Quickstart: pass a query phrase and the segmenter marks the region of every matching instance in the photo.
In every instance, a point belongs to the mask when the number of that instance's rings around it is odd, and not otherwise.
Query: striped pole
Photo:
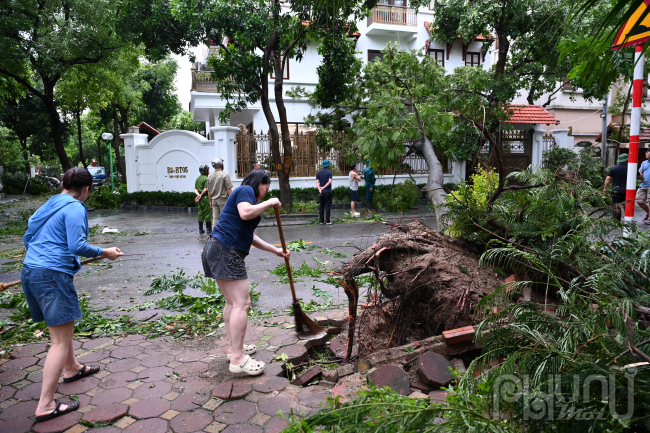
[[[643,44],[639,44],[635,46],[635,63],[633,81],[633,104],[631,112],[629,151],[626,191],[625,220],[627,222],[634,221],[636,186],[636,181],[638,170],[638,154],[641,114],[643,86],[644,63]]]

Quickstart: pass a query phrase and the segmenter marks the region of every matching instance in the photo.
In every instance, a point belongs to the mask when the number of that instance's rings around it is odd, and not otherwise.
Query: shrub
[[[391,192],[390,185],[382,185],[389,188],[380,188],[375,195],[374,200],[375,206],[385,209],[390,212],[404,212],[409,210],[418,204],[421,194],[412,181],[406,181],[406,182],[395,185],[394,191]]]
[[[25,190],[25,186],[27,179],[27,174],[20,172],[5,172],[2,183],[4,188],[3,191],[8,194],[22,194]],[[26,193],[36,195],[52,192],[45,184],[42,176],[36,176],[30,180]]]
[[[121,203],[122,195],[118,193],[117,194],[112,192],[109,186],[103,186],[94,190],[86,202],[86,206],[89,208],[112,209],[116,209],[120,207]]]

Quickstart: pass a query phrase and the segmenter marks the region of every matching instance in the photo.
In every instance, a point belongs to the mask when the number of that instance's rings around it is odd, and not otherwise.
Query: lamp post
[[[109,144],[109,166],[111,182],[111,190],[114,191],[113,169],[112,154],[112,150]],[[111,133],[102,133],[102,139],[106,140],[108,145],[108,141],[113,139],[113,134]]]

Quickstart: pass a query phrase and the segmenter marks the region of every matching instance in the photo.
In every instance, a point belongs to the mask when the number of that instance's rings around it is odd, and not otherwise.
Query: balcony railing
[[[212,81],[210,72],[199,72],[195,70],[192,70],[192,92],[199,92],[218,93],[216,83]]]
[[[378,5],[378,6],[372,9],[371,14],[368,18],[367,25],[369,26],[374,23],[379,24],[387,24],[404,26],[415,27],[417,26],[417,17],[414,10],[403,6]]]

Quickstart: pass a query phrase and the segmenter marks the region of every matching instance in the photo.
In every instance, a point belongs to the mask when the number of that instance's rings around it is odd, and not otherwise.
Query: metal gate
[[[504,171],[506,175],[512,172],[519,172],[527,169],[532,162],[532,131],[522,130],[515,130],[511,131],[501,131],[499,135],[499,139],[503,155],[503,159]]]

